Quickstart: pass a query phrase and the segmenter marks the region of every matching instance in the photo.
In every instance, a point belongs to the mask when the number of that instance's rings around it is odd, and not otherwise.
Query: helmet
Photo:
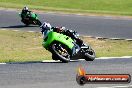
[[[23,10],[24,11],[28,11],[28,7],[24,7]]]
[[[48,23],[44,22],[40,27],[43,33],[45,30],[50,30],[51,28],[51,27],[50,23]]]
[[[65,31],[66,28],[62,26],[63,27],[59,27],[58,30],[58,32],[62,32]]]
[[[66,29],[63,25],[61,28],[62,30],[66,30]]]

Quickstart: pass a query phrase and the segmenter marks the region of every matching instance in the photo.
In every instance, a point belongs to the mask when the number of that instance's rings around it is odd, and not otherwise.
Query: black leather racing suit
[[[83,41],[76,35],[77,33],[78,32],[66,29],[62,30],[64,29],[60,30],[62,29],[57,27],[52,27],[51,29],[56,32],[61,33],[70,37],[75,40],[73,41],[76,41],[76,44],[80,46],[78,47],[81,47],[83,43]]]
[[[23,21],[26,17],[27,18],[31,19],[31,15],[30,17],[31,14],[31,11],[26,11],[28,10],[24,11],[26,10],[22,10],[21,15]]]

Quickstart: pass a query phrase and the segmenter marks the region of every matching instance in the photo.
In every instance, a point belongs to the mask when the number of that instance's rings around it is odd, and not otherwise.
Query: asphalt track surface
[[[127,86],[132,85],[132,83],[128,84],[87,84],[83,86],[81,86],[76,83],[76,79],[77,69],[81,64],[86,70],[86,72],[90,74],[111,74],[109,73],[116,74],[128,74],[132,75],[132,58],[128,59],[124,58],[120,59],[116,59],[100,60],[95,60],[92,62],[81,61],[77,62],[63,63],[45,63],[47,62],[41,63],[24,63],[8,64],[0,65],[0,88],[55,88],[53,87],[62,88],[81,88],[79,87],[88,88],[106,87],[117,86]],[[58,14],[54,14],[46,13],[44,14],[39,14],[39,15],[42,20],[40,21],[47,21],[56,26],[62,25],[70,29],[74,29],[83,35],[87,35],[114,38],[112,37],[123,38],[132,38],[132,32],[131,28],[132,20],[130,19],[116,19],[104,17],[100,17],[94,16],[96,17],[88,16],[68,15]],[[0,28],[2,28],[13,29],[29,31],[40,31],[38,27],[34,26],[26,27],[20,22],[20,18],[17,11],[8,11],[0,10]],[[127,88],[129,87],[125,87],[123,88]]]
[[[103,87],[120,86],[127,86],[132,85],[132,83],[126,84],[86,84],[83,86],[78,85],[76,81],[76,76],[78,67],[81,65],[85,69],[88,74],[128,74],[132,75],[132,58],[128,59],[127,58],[123,59],[118,59],[100,60],[95,60],[92,62],[81,61],[77,62],[61,63],[58,62],[54,63],[47,62],[41,63],[24,63],[8,64],[0,65],[0,88],[92,88]],[[122,87],[125,88],[130,88],[128,87]],[[117,87],[119,88],[121,87]]]
[[[53,25],[51,26],[64,26],[69,29],[75,30],[79,32],[79,34],[84,35],[92,36],[97,37],[116,38],[131,39],[132,39],[132,19],[126,18],[127,19],[123,18],[118,19],[110,17],[92,16],[88,16],[70,15],[61,14],[49,13],[43,13],[39,14],[39,20],[40,18],[42,22],[47,21],[45,22],[49,22]],[[34,31],[40,31],[40,29],[39,28],[34,26],[26,27],[21,23],[20,18],[18,14],[19,13],[18,11],[8,10],[0,10],[0,28],[15,29],[19,30]]]

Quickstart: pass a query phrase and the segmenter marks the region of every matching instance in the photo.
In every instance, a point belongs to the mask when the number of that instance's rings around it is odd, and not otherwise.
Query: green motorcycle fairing
[[[71,38],[67,36],[56,32],[50,31],[43,41],[43,43],[42,44],[44,48],[48,49],[50,45],[51,44],[55,41],[59,42],[69,47],[69,49],[71,49],[72,50],[74,46],[73,42],[74,42]]]
[[[36,19],[38,19],[37,14],[33,13],[31,13],[31,18]]]
[[[23,15],[24,18],[28,15],[30,14],[32,19],[38,19],[38,18],[37,14],[36,14],[32,12],[30,13],[32,14],[28,13],[24,14],[26,13],[20,13],[18,14],[22,17]]]

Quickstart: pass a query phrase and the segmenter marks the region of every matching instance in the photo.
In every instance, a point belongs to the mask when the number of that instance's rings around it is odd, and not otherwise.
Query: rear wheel
[[[25,23],[25,26],[29,26],[29,24],[27,23]]]
[[[70,53],[69,55],[68,50],[66,46],[60,43],[55,43],[51,45],[52,53],[52,55],[56,56],[57,58],[58,59],[63,62],[66,63],[68,63],[70,60]]]
[[[29,21],[27,20],[22,19],[21,21],[27,26],[29,26]]]
[[[52,55],[52,59],[54,60],[58,60],[58,59],[57,55],[53,54]]]

